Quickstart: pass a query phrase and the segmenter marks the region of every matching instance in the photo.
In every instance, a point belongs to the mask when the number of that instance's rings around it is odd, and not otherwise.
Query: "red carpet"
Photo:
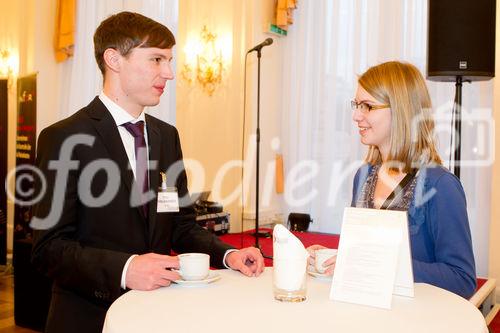
[[[477,278],[477,284],[476,291],[478,291],[487,281],[487,279],[479,278]]]
[[[294,235],[301,240],[305,247],[316,244],[322,245],[331,248],[337,248],[339,241],[339,235],[308,232],[293,232]],[[242,233],[230,234],[223,235],[219,237],[221,240],[238,248],[242,248],[256,245],[255,244],[255,239],[252,235],[253,230]],[[259,238],[259,244],[264,255],[267,256],[272,256],[273,247],[272,244],[272,238]],[[273,230],[264,228],[258,230],[261,232],[269,232],[271,235]],[[266,266],[272,266],[272,260],[268,259],[265,259]]]
[[[500,333],[500,311],[499,311],[491,322],[489,326],[488,326],[490,330],[491,333]]]

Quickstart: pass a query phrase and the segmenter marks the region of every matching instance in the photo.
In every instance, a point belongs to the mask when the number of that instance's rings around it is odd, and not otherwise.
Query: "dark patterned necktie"
[[[146,194],[149,189],[148,172],[147,149],[146,142],[144,134],[144,121],[139,121],[134,124],[129,122],[122,125],[128,130],[134,138],[135,153],[136,161],[136,183],[138,184],[140,191],[142,189],[141,198],[143,205],[143,210],[146,217],[148,216],[148,208],[146,200]]]

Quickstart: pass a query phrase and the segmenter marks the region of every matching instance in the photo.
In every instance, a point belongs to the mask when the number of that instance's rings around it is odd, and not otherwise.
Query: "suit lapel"
[[[148,137],[149,153],[150,166],[149,170],[150,190],[155,193],[155,198],[148,203],[149,213],[150,237],[150,241],[153,235],[156,222],[157,208],[157,193],[159,186],[159,172],[164,170],[161,170],[159,165],[160,161],[160,152],[161,138],[160,131],[156,123],[153,118],[146,114],[146,120]]]
[[[113,118],[102,102],[101,102],[97,96],[89,105],[89,116],[98,121],[94,123],[95,128],[102,140],[102,142],[109,154],[111,159],[117,163],[120,171],[121,179],[130,194],[133,188],[136,190],[133,185],[134,177],[125,149],[116,124]],[[143,218],[145,217],[142,209],[139,205],[137,208]]]

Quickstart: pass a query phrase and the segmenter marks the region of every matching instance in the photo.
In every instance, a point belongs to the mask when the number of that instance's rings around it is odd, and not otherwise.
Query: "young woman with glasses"
[[[359,77],[356,98],[350,103],[353,110],[353,120],[358,126],[361,142],[368,147],[365,164],[357,172],[354,178],[352,207],[408,211],[409,228],[414,278],[415,282],[428,283],[445,289],[467,298],[474,293],[476,286],[475,266],[469,224],[467,215],[465,194],[459,179],[442,166],[436,147],[430,97],[423,77],[416,67],[407,63],[392,61],[372,67]],[[326,262],[327,272],[332,274],[335,266],[335,257]],[[310,263],[314,263],[314,250],[322,247],[314,244],[309,250],[311,254]]]

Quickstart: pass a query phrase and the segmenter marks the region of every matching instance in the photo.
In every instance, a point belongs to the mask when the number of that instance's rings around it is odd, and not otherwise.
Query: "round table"
[[[409,298],[394,296],[391,310],[382,309],[328,300],[331,280],[308,277],[307,286],[307,300],[300,303],[284,303],[274,300],[272,288],[272,268],[267,268],[259,278],[248,278],[238,272],[227,270],[216,271],[221,275],[221,279],[210,284],[199,286],[174,285],[152,291],[130,291],[115,301],[107,312],[103,333],[154,332],[233,332],[324,332],[419,332],[487,333],[485,321],[479,310],[466,300],[445,290],[426,284],[415,283],[415,298]]]

